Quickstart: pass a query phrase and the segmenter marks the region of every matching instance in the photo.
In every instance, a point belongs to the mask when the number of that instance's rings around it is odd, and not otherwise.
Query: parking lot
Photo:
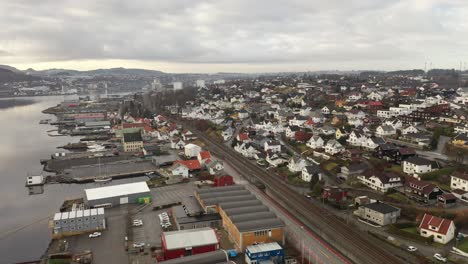
[[[179,202],[185,197],[193,196],[195,191],[197,187],[191,182],[187,182],[189,183],[184,183],[155,188],[151,190],[153,198],[153,206],[157,206],[171,204]]]
[[[103,231],[101,236],[96,238],[89,238],[88,234],[79,235],[66,238],[69,244],[69,252],[79,252],[87,250],[92,250],[93,256],[93,263],[109,263],[124,264],[129,263],[129,259],[125,249],[125,242],[126,228],[125,228],[129,210],[134,206],[131,205],[126,205],[120,206],[114,208],[106,209],[106,220],[107,228]]]

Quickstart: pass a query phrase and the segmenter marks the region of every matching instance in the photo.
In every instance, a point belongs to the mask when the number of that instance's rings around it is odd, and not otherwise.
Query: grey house
[[[358,208],[358,210],[354,211],[354,214],[360,218],[368,222],[382,226],[388,225],[389,224],[396,223],[397,218],[400,216],[400,209],[380,202],[379,201],[372,203],[363,205]]]
[[[105,215],[104,208],[97,208],[93,209],[88,209],[57,213],[54,216],[52,224],[52,229],[53,237],[75,235],[83,233],[101,230],[105,229],[106,227]]]

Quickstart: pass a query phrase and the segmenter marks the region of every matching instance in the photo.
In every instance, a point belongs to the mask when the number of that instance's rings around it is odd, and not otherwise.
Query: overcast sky
[[[24,69],[31,67],[37,69],[56,68],[88,69],[114,67],[144,68],[175,72],[207,72],[230,71],[245,72],[374,69],[384,70],[418,68],[424,68],[424,62],[432,62],[432,67],[459,68],[460,61],[468,62],[468,0],[257,0],[208,0],[204,1],[186,0],[118,0],[0,0],[0,64],[8,64]]]

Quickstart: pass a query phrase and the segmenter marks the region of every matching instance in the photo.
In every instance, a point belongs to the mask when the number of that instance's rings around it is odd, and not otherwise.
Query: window
[[[439,239],[442,239],[442,236],[441,235],[437,235],[438,240]]]
[[[427,234],[427,232],[426,231],[422,231],[423,234]]]

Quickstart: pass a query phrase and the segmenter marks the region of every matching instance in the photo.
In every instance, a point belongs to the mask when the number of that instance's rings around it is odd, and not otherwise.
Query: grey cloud
[[[447,63],[467,55],[465,51],[468,29],[465,18],[468,13],[468,3],[462,0],[404,0],[362,0],[358,1],[284,0],[279,1],[263,0],[254,1],[244,0],[235,1],[217,0],[193,1],[189,0],[141,1],[114,1],[108,0],[60,1],[56,0],[34,1],[18,0],[0,2],[0,24],[8,25],[0,34],[0,56],[5,56],[1,50],[10,50],[17,62],[68,61],[90,59],[123,59],[185,63],[309,63],[319,65],[324,62],[347,63],[360,61],[382,67],[387,62],[394,64],[401,60],[409,61],[419,65],[423,60],[434,56],[443,61],[443,55],[447,54]]]

